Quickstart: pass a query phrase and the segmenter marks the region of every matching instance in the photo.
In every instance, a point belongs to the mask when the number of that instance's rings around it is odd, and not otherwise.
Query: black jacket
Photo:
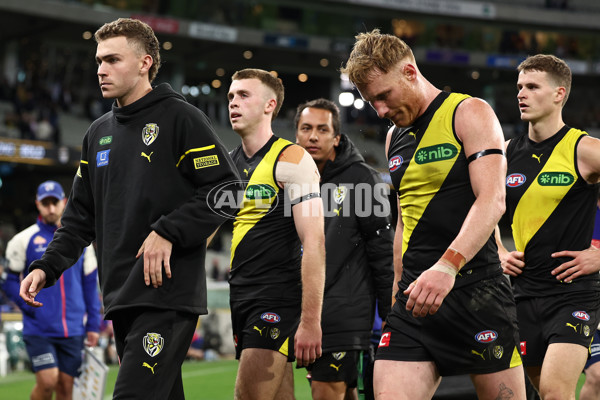
[[[207,237],[225,220],[224,216],[211,210],[208,200],[209,191],[221,183],[240,180],[235,167],[227,151],[216,135],[206,115],[188,103],[167,84],[161,84],[138,101],[124,107],[113,106],[112,110],[92,123],[83,140],[81,161],[62,220],[62,227],[58,230],[43,257],[31,265],[30,270],[40,268],[47,273],[47,286],[54,284],[64,270],[76,262],[84,247],[96,239],[98,250],[98,271],[106,315],[110,320],[110,312],[138,305],[206,314],[206,286],[204,261]],[[163,271],[163,285],[158,288],[144,285],[143,276],[143,256],[136,260],[138,250],[152,229],[173,243],[170,261],[173,278],[167,279]]]
[[[322,315],[323,352],[368,349],[373,324],[376,298],[378,302],[378,313],[383,320],[390,309],[393,280],[393,232],[389,202],[387,196],[389,189],[382,181],[377,171],[369,167],[347,136],[342,135],[334,161],[329,161],[322,170],[321,189],[325,213],[326,259],[326,276],[324,300]]]

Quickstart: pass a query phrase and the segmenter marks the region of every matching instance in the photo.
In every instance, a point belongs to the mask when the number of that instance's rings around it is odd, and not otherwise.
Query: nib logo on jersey
[[[542,172],[538,177],[537,182],[542,186],[569,186],[573,183],[575,179],[573,175],[567,172]]]
[[[453,145],[449,143],[443,143],[436,145],[422,148],[416,151],[415,159],[418,164],[424,164],[453,159],[458,153],[458,149]]]
[[[229,181],[221,184],[211,189],[207,197],[208,207],[215,213],[230,219],[249,220],[259,219],[271,212],[275,209],[279,202],[276,189],[268,184],[246,181]]]

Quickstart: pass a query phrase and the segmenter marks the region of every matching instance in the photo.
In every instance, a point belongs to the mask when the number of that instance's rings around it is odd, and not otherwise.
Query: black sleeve
[[[95,238],[95,223],[94,204],[89,177],[87,149],[89,130],[83,141],[80,165],[76,173],[70,195],[61,220],[61,227],[56,232],[53,239],[41,259],[34,261],[29,267],[29,271],[36,269],[42,269],[46,274],[46,287],[51,286],[58,280],[63,272],[76,263],[83,251]]]
[[[391,224],[391,211],[388,198],[389,186],[384,183],[375,170],[369,170],[363,181],[371,186],[372,191],[362,191],[363,195],[370,195],[370,199],[363,199],[363,204],[372,204],[371,212],[362,217],[358,217],[361,234],[365,242],[368,261],[376,291],[376,295],[378,303],[378,314],[384,321],[391,308],[391,300],[394,275],[393,266],[393,244],[394,230]]]
[[[219,188],[233,189],[240,185],[240,178],[233,162],[227,150],[214,131],[208,118],[199,110],[190,106],[187,113],[175,125],[180,135],[179,156],[177,167],[184,176],[192,182],[195,187],[195,195],[188,201],[168,214],[164,215],[151,225],[152,229],[172,243],[182,247],[189,247],[201,245],[227,218],[233,214],[233,209],[217,208],[214,200]]]

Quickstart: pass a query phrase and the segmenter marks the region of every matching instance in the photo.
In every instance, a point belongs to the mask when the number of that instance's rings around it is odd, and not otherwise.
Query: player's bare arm
[[[498,226],[496,226],[495,231],[495,239],[498,249],[498,253],[502,268],[504,273],[509,275],[515,277],[521,274],[524,267],[525,267],[524,258],[524,253],[519,251],[508,251],[504,246],[502,242],[500,230]]]
[[[402,255],[403,232],[404,226],[402,220],[402,211],[398,196],[397,199],[397,204],[398,214],[394,238],[393,245],[393,256],[394,278],[392,285],[392,296],[391,305],[395,305],[395,297],[399,289],[398,287],[398,283],[401,279],[403,270]],[[386,159],[389,159],[388,154],[392,134],[395,128],[391,126],[386,137],[385,149]]]
[[[455,119],[455,131],[462,142],[466,158],[478,153],[483,155],[470,162],[469,167],[470,184],[476,198],[457,236],[451,244],[448,250],[436,264],[421,274],[417,281],[413,282],[405,292],[409,297],[406,310],[412,310],[414,316],[424,316],[437,312],[444,299],[453,287],[456,274],[464,264],[474,257],[491,235],[505,209],[505,192],[506,160],[503,154],[493,152],[485,154],[484,150],[504,150],[504,138],[500,124],[491,107],[481,99],[469,98],[458,106]]]
[[[571,260],[563,263],[553,270],[552,273],[557,279],[568,283],[581,276],[600,272],[600,252],[594,246],[582,251],[576,251],[564,250],[552,254],[553,258],[566,257],[572,258]],[[577,164],[579,172],[588,183],[593,184],[600,182],[600,140],[589,136],[583,136],[579,142],[577,149]]]
[[[294,341],[295,353],[298,366],[306,366],[315,361],[322,353],[321,311],[323,299],[325,275],[325,248],[323,206],[320,196],[319,177],[318,170],[311,156],[301,146],[293,145],[285,149],[280,156],[276,171],[277,180],[287,192],[292,203],[297,202],[292,208],[292,213],[296,229],[303,247],[301,266],[302,292],[302,308],[300,322]]]

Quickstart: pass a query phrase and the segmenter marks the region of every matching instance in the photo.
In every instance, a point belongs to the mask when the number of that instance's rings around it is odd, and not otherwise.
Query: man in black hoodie
[[[364,159],[347,136],[340,133],[340,119],[338,106],[326,99],[316,99],[300,105],[295,116],[296,142],[307,150],[315,162],[321,175],[321,190],[325,213],[326,263],[326,280],[322,315],[323,355],[308,367],[313,399],[356,399],[357,368],[360,352],[369,348],[376,299],[379,316],[384,320],[390,308],[393,279],[392,254],[393,230],[391,226],[390,208],[387,196],[388,189],[377,172],[366,164]]]
[[[165,399],[184,399],[180,368],[192,339],[199,315],[207,313],[205,267],[206,238],[226,219],[222,214],[212,212],[208,199],[211,188],[226,182],[239,180],[234,164],[204,113],[189,104],[167,84],[151,86],[160,65],[159,42],[148,24],[133,19],[118,19],[101,27],[94,35],[98,45],[96,55],[99,84],[104,98],[115,98],[112,110],[92,123],[84,138],[80,163],[62,221],[62,227],[58,230],[43,257],[30,265],[30,273],[22,282],[20,294],[29,305],[40,307],[35,297],[43,287],[53,285],[64,271],[78,259],[83,249],[93,240],[97,242],[100,285],[103,295],[105,318],[112,319],[120,367],[114,391],[114,398]]]

